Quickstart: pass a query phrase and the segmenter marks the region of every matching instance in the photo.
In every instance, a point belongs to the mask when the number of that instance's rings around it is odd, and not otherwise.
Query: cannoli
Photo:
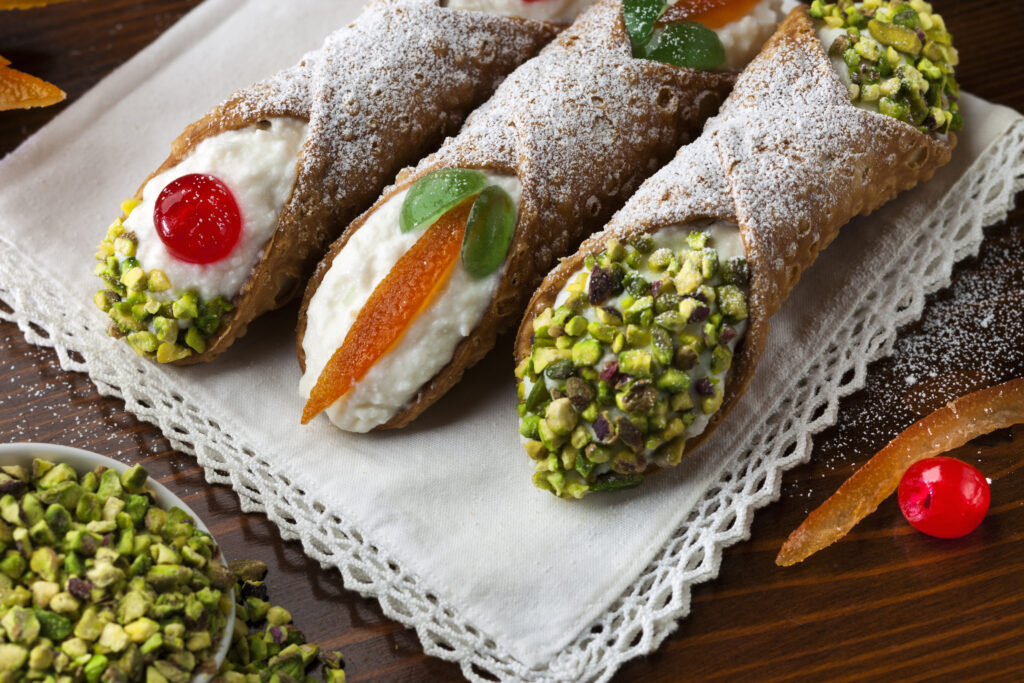
[[[303,422],[323,411],[336,426],[351,431],[403,427],[439,398],[494,345],[497,334],[517,320],[530,293],[557,258],[571,252],[583,237],[602,226],[641,183],[697,132],[730,90],[735,75],[720,69],[735,50],[750,50],[749,27],[741,40],[720,40],[746,18],[742,12],[712,30],[692,21],[702,17],[692,2],[676,4],[685,20],[659,23],[659,17],[638,17],[611,0],[604,0],[589,10],[534,59],[517,69],[456,136],[415,168],[403,172],[375,205],[344,232],[310,281],[299,318],[298,350],[303,372],[299,392],[306,401]],[[768,36],[784,15],[781,0],[760,0]],[[675,41],[682,30],[692,41]]]
[[[125,204],[100,247],[96,272],[105,282],[94,302],[112,318],[112,335],[124,337],[138,353],[159,362],[189,364],[213,359],[244,333],[251,320],[298,295],[308,273],[345,226],[369,206],[398,170],[430,151],[461,124],[465,116],[488,97],[504,77],[553,38],[558,29],[554,24],[443,7],[438,0],[373,0],[354,22],[329,36],[319,51],[309,54],[297,65],[239,92],[188,127],[172,145],[171,155]]]
[[[739,78],[733,92],[700,137],[646,183],[608,225],[547,275],[531,302],[516,339],[522,440],[528,455],[536,461],[535,485],[565,498],[638,485],[647,473],[678,464],[720,424],[748,385],[766,341],[769,320],[822,249],[834,239],[842,225],[930,177],[949,160],[961,122],[957,112],[956,53],[942,19],[924,2],[907,3],[870,1],[796,8]]]

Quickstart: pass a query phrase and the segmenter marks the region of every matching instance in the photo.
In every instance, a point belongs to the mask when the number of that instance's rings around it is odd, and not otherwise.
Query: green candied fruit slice
[[[461,254],[463,266],[472,277],[480,279],[486,277],[495,271],[504,263],[513,238],[515,228],[517,209],[512,197],[502,188],[493,185],[484,189],[474,202],[467,220]]]
[[[723,66],[726,56],[724,46],[715,32],[696,22],[684,21],[670,24],[660,31],[647,47],[643,56],[648,59],[665,63],[675,66],[701,70],[713,70]]]
[[[455,168],[444,168],[429,173],[420,179],[409,189],[401,208],[399,223],[401,232],[408,233],[436,222],[442,215],[465,199],[482,191],[487,185],[486,175],[478,170]]]
[[[634,50],[634,56],[642,56],[642,50],[652,38],[656,21],[668,7],[666,0],[623,0],[623,17],[626,30]]]
[[[923,45],[920,38],[914,29],[899,25],[884,23],[876,19],[871,19],[868,23],[868,29],[873,38],[884,45],[893,47],[899,51],[916,57],[920,55]]]

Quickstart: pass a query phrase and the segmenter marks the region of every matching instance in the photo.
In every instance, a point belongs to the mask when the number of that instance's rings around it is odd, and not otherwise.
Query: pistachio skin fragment
[[[724,383],[747,320],[748,267],[743,257],[721,258],[707,232],[695,231],[654,239],[646,235],[626,241],[610,240],[602,251],[584,259],[585,268],[570,277],[556,302],[574,300],[571,309],[563,302],[540,311],[533,319],[534,345],[530,356],[518,366],[520,432],[526,452],[535,464],[534,485],[563,498],[579,498],[595,491],[615,491],[639,485],[649,465],[672,466],[680,463],[688,437],[696,435],[722,404]]]
[[[137,241],[135,235],[126,231],[123,222],[138,204],[138,200],[127,200],[121,204],[122,214],[109,228],[96,253],[97,264],[94,273],[104,281],[105,287],[95,294],[93,300],[96,306],[110,317],[111,325],[108,331],[111,336],[125,339],[138,354],[161,363],[171,363],[205,351],[209,339],[220,327],[225,315],[235,309],[233,304],[220,295],[205,301],[195,292],[187,291],[174,298],[169,295],[172,284],[164,272],[156,269],[147,272],[136,256]]]

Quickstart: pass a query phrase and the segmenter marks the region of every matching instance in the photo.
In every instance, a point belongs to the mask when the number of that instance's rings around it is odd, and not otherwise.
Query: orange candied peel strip
[[[978,436],[1024,422],[1024,377],[974,392],[953,401],[911,425],[861,467],[822,505],[810,513],[804,522],[787,538],[776,559],[777,566],[792,566],[845,536],[854,525],[873,511],[896,490],[904,473],[914,463],[962,446]]]
[[[680,21],[695,21],[712,30],[722,27],[747,15],[761,0],[678,0],[674,5],[670,5],[658,21],[658,25]]]
[[[305,424],[344,395],[362,378],[379,359],[399,342],[411,324],[443,287],[459,257],[466,225],[473,202],[474,195],[445,214],[427,230],[399,260],[380,284],[375,289],[359,313],[343,342],[325,366],[305,405],[301,422]]]
[[[61,101],[66,97],[65,93],[55,86],[43,80],[11,68],[7,66],[10,62],[0,56],[0,111],[6,110],[48,106]]]
[[[21,9],[28,9],[70,1],[68,0],[0,0],[0,10]]]

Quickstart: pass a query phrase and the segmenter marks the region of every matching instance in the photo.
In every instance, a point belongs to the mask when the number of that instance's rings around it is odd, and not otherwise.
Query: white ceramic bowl
[[[102,455],[76,448],[59,445],[40,443],[13,443],[0,445],[0,466],[15,465],[30,466],[34,457],[56,462],[63,462],[72,466],[80,476],[100,465],[122,472],[128,469],[129,465]],[[165,509],[179,507],[194,519],[198,528],[210,534],[209,529],[194,511],[171,491],[150,477],[146,486],[154,495],[157,505]],[[230,647],[235,618],[235,600],[232,592],[231,608],[221,641],[215,657],[218,669],[225,658]],[[193,678],[193,683],[207,683],[213,676],[204,674]],[[220,560],[224,561],[222,552]]]

